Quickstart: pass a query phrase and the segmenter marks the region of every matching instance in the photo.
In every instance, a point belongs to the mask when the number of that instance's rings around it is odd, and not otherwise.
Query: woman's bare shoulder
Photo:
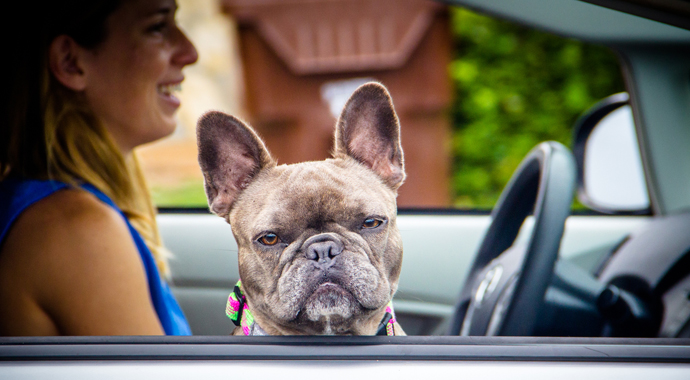
[[[90,193],[79,189],[65,189],[56,192],[28,207],[17,219],[12,225],[2,249],[4,258],[8,258],[20,254],[24,260],[31,259],[31,255],[35,254],[40,255],[40,260],[48,260],[52,258],[63,260],[72,255],[78,255],[88,248],[88,243],[94,243],[94,237],[118,235],[122,237],[122,232],[127,230],[124,220],[116,210],[103,203]]]
[[[63,189],[35,203],[26,210],[18,222],[23,222],[31,227],[43,230],[73,228],[89,231],[95,228],[110,224],[124,224],[124,220],[116,210],[102,202],[94,195],[84,190],[78,189]]]
[[[57,192],[31,206],[17,219],[0,251],[0,277],[12,278],[15,290],[26,293],[26,298],[34,301],[42,311],[49,315],[61,333],[81,334],[129,331],[126,327],[138,325],[133,321],[145,309],[150,309],[146,276],[139,254],[122,215],[111,207],[103,203],[90,193],[77,189],[65,189]],[[129,317],[123,314],[124,329],[102,329],[120,325],[118,321],[109,321],[108,309],[117,305],[125,308],[128,304],[139,311]],[[0,290],[0,298],[15,297],[15,291],[9,295]],[[152,310],[145,310],[146,315]]]

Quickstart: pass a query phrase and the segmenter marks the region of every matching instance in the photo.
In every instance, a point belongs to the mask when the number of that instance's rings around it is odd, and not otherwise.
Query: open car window
[[[366,27],[377,14],[367,14],[367,8],[347,13],[347,19],[329,21],[334,47],[320,52],[317,38],[309,39],[313,50],[298,50],[298,28],[317,31],[324,14],[339,14],[338,6],[319,4],[268,2],[258,7],[244,2],[225,1],[222,8],[211,2],[180,4],[179,22],[200,51],[200,60],[185,71],[177,130],[173,135],[138,151],[157,206],[206,208],[202,174],[197,164],[196,121],[207,110],[218,110],[241,117],[257,128],[280,164],[327,158],[330,153],[331,134],[337,117],[348,96],[360,83],[377,79],[390,88],[400,118],[408,177],[397,198],[400,208],[446,208],[489,211],[521,159],[540,141],[553,140],[570,146],[573,126],[578,117],[596,102],[609,95],[625,91],[621,69],[615,53],[606,47],[557,36],[462,9],[413,1],[406,12],[388,1],[377,12],[387,21],[365,38],[375,40],[380,33],[392,33],[388,42],[368,48],[354,44],[350,51],[335,38],[356,42],[355,35],[338,35],[337,23]],[[287,12],[294,21],[286,25],[276,12]],[[271,27],[286,35],[282,39],[265,31]],[[330,62],[319,66],[307,60]],[[416,82],[425,77],[425,85],[420,88]],[[290,96],[281,89],[292,86]]]

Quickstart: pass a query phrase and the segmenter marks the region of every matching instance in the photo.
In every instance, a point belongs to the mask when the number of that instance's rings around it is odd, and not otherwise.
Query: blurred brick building
[[[377,80],[387,86],[393,98],[402,128],[402,140],[408,179],[400,189],[398,201],[400,206],[432,207],[449,205],[449,157],[447,144],[449,140],[449,122],[447,110],[450,99],[450,84],[447,72],[451,46],[447,12],[443,6],[422,0],[220,0],[223,11],[232,17],[237,25],[244,76],[246,110],[249,121],[260,133],[279,163],[291,163],[309,160],[319,160],[329,156],[335,120],[351,92],[360,84],[369,80]]]

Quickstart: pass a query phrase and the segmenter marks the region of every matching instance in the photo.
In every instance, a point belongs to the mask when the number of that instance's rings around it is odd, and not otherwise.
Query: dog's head
[[[388,91],[381,84],[369,83],[357,89],[346,104],[336,126],[333,158],[322,161],[277,166],[264,144],[254,131],[238,119],[219,112],[208,112],[198,122],[199,161],[205,178],[205,187],[211,211],[229,221],[238,246],[239,270],[249,306],[261,327],[271,334],[373,334],[397,288],[402,258],[402,241],[396,225],[396,194],[405,177],[399,125]]]

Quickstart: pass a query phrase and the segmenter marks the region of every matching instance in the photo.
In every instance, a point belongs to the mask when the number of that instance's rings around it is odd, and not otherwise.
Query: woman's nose
[[[185,66],[193,63],[197,61],[198,57],[198,53],[195,47],[192,42],[188,39],[186,35],[182,30],[178,28],[178,37],[175,42],[177,46],[176,47],[176,51],[173,57],[173,61],[181,66]]]

